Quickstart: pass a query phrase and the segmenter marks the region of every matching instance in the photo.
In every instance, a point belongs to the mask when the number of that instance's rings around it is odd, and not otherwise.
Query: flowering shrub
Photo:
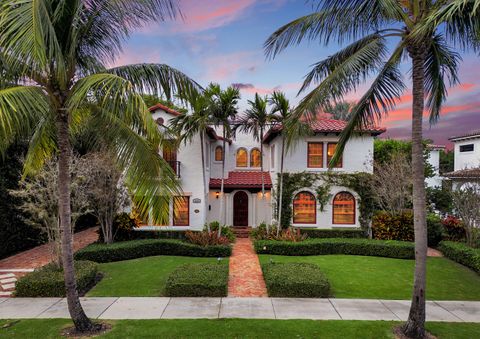
[[[257,227],[253,229],[250,233],[251,237],[257,240],[273,240],[284,241],[297,242],[305,240],[307,238],[307,234],[302,233],[300,229],[289,228],[286,230],[281,230],[277,235],[277,226],[271,224],[267,230],[267,226],[264,222]]]
[[[442,220],[442,225],[443,225],[446,232],[446,236],[447,240],[451,240],[456,241],[465,239],[465,229],[463,225],[461,220],[453,216],[450,215],[448,216]]]
[[[373,239],[385,240],[414,241],[413,214],[410,210],[399,214],[391,214],[382,210],[373,217],[372,223]]]
[[[221,236],[228,238],[231,243],[233,243],[234,242],[236,238],[231,227],[224,225],[221,230]],[[220,227],[220,223],[217,221],[213,221],[208,224],[206,223],[204,227],[203,231],[209,232],[213,232],[214,231],[218,232],[218,228]]]
[[[228,238],[224,236],[219,237],[217,231],[204,231],[198,232],[188,231],[184,234],[186,235],[186,240],[191,243],[197,245],[204,247],[215,245],[228,245],[230,242]]]

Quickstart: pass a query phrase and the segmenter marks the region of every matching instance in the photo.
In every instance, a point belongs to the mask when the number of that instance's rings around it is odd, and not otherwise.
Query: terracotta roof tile
[[[154,112],[155,110],[160,109],[166,112],[175,116],[178,116],[182,114],[182,113],[179,112],[164,105],[160,103],[157,103],[157,104],[149,108],[150,113],[151,112]]]
[[[457,136],[456,136],[449,138],[449,140],[454,141],[462,139],[470,138],[475,137],[480,137],[480,129],[476,129],[478,130],[473,130],[461,135]]]
[[[453,179],[457,178],[462,179],[462,178],[469,179],[480,179],[480,168],[469,168],[471,169],[466,169],[458,170],[453,172],[445,173],[444,176]]]
[[[232,171],[228,173],[228,177],[224,181],[224,188],[261,188],[262,182],[262,172],[258,171]],[[264,185],[266,189],[271,189],[272,185],[270,174],[267,172],[263,172],[264,181]],[[221,178],[210,178],[210,188],[221,188]]]

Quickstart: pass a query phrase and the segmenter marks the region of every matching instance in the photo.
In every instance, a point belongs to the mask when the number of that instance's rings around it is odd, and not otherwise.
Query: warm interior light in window
[[[216,193],[215,191],[215,195],[216,199],[218,199],[220,194],[221,193],[217,191]]]

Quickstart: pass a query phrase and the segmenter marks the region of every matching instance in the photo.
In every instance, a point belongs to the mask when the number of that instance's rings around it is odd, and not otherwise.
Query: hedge
[[[63,271],[64,270],[53,264],[49,264],[22,277],[17,281],[15,295],[17,297],[65,297],[66,295]],[[80,295],[85,294],[95,284],[98,273],[98,268],[96,263],[89,261],[76,261],[74,264],[78,291]]]
[[[329,239],[309,239],[299,242],[294,242],[267,240],[261,240],[255,241],[254,245],[255,249],[258,254],[268,254],[294,256],[340,254],[374,256],[408,259],[414,259],[414,244],[409,242],[404,242],[389,240],[385,241],[365,239],[351,239],[331,238]]]
[[[439,245],[439,249],[445,256],[454,261],[470,268],[480,274],[480,249],[476,249],[468,246],[462,243],[449,241],[442,241]]]
[[[196,263],[194,264],[185,264],[178,267],[170,274],[167,280],[165,290],[166,296],[173,297],[223,297],[227,296],[228,290],[228,273],[229,275],[228,265],[219,263],[202,264]]]
[[[110,244],[92,244],[79,251],[75,255],[75,259],[80,260],[89,260],[101,263],[127,260],[149,256],[164,255],[193,256],[191,257],[227,257],[231,255],[231,247],[228,245],[223,245],[203,247],[178,240],[166,239],[147,239],[143,240],[136,240],[121,242]]]
[[[330,283],[318,266],[310,263],[270,263],[261,265],[269,297],[282,297],[305,298],[325,298],[331,296]]]
[[[318,229],[300,228],[301,234],[307,234],[308,238],[366,238],[366,234],[364,230],[360,229]]]

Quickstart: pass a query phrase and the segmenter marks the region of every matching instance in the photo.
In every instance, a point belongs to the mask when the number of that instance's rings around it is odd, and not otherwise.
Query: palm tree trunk
[[[279,194],[278,213],[277,235],[278,237],[280,233],[280,229],[282,228],[282,213],[283,193],[283,177],[284,163],[284,159],[285,141],[283,136],[282,138],[281,156],[280,165]]]
[[[425,338],[425,306],[426,272],[427,244],[425,187],[422,130],[422,123],[424,104],[424,72],[425,48],[417,46],[410,46],[409,51],[413,63],[412,70],[413,87],[412,92],[413,97],[412,118],[412,159],[413,181],[413,198],[414,220],[415,248],[415,262],[414,283],[412,301],[408,319],[403,328],[404,334],[412,338]]]
[[[262,210],[265,210],[265,191],[264,176],[263,149],[263,126],[260,130],[260,144],[261,160],[260,158],[261,164],[261,176],[262,194]],[[265,211],[263,214],[263,218],[265,219]],[[266,220],[261,220],[264,221]]]
[[[202,130],[201,129],[200,134],[201,151],[202,165],[202,177],[204,188],[204,198],[205,198],[207,190],[207,186],[205,168],[205,160],[204,141],[204,131]],[[210,231],[210,229],[208,223],[207,224],[207,229],[209,233]],[[205,199],[204,207],[205,206],[206,208],[206,203],[207,199]]]
[[[225,164],[226,152],[225,148],[226,144],[225,139],[225,127],[224,125],[222,136],[223,134],[223,149],[222,164],[222,168],[221,189],[221,195],[220,206],[219,225],[218,234],[219,238],[221,235],[221,231],[223,222],[224,213],[223,208],[224,210],[224,186],[225,168]]]
[[[80,303],[75,277],[75,273],[73,255],[73,242],[71,225],[70,180],[70,168],[71,147],[69,139],[69,116],[66,109],[59,109],[57,121],[57,131],[59,148],[58,171],[58,183],[60,227],[62,235],[62,260],[67,300],[68,308],[71,317],[77,331],[83,332],[94,330],[94,325],[86,315]]]

